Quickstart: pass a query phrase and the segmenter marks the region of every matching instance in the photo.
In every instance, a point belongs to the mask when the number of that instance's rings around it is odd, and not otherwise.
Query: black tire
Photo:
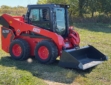
[[[16,39],[14,40],[13,40],[10,46],[9,51],[10,54],[12,59],[19,60],[23,60],[27,59],[30,55],[30,48],[28,42],[24,41],[26,40],[20,39]],[[13,50],[14,45],[16,45],[20,46],[20,47],[22,50],[19,56],[16,56],[13,51],[14,49]],[[16,50],[16,52],[17,52],[17,51]]]
[[[44,40],[40,42],[36,45],[35,52],[34,51],[35,55],[35,58],[41,63],[46,64],[50,64],[54,62],[55,62],[56,59],[58,55],[58,50],[56,46],[53,42],[46,40]],[[39,56],[38,51],[40,47],[41,47],[44,46],[48,49],[49,53],[48,57],[45,59],[43,59]]]

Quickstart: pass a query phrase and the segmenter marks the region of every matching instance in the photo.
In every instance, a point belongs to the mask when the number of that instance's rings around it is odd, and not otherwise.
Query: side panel
[[[10,44],[14,38],[15,36],[12,31],[13,30],[3,27],[1,29],[1,42],[2,48],[4,51],[8,53],[9,52],[9,48]]]

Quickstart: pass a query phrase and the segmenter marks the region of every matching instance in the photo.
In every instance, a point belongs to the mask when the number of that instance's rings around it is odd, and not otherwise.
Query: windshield
[[[65,23],[65,12],[64,8],[55,8],[56,15],[55,13],[56,19],[56,26],[57,24],[56,28],[56,32],[61,35],[64,35],[65,33],[66,26]]]

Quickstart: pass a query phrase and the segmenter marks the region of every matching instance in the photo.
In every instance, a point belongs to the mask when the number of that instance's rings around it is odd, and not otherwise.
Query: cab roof
[[[36,7],[52,7],[50,8],[58,7],[69,8],[69,5],[59,4],[34,4],[26,6],[29,8]]]

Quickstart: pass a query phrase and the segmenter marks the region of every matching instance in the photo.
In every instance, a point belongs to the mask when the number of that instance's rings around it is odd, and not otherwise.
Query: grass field
[[[79,33],[81,38],[81,42],[80,46],[84,46],[89,44],[92,45],[102,52],[106,55],[108,56],[109,60],[93,68],[89,69],[85,71],[82,71],[74,69],[67,69],[57,66],[57,63],[50,65],[44,65],[39,63],[35,60],[34,59],[32,63],[27,62],[27,60],[25,61],[17,61],[10,59],[9,55],[4,52],[0,49],[0,85],[66,85],[64,84],[73,85],[111,85],[111,25],[107,24],[76,24],[78,23],[74,24],[75,28]]]

